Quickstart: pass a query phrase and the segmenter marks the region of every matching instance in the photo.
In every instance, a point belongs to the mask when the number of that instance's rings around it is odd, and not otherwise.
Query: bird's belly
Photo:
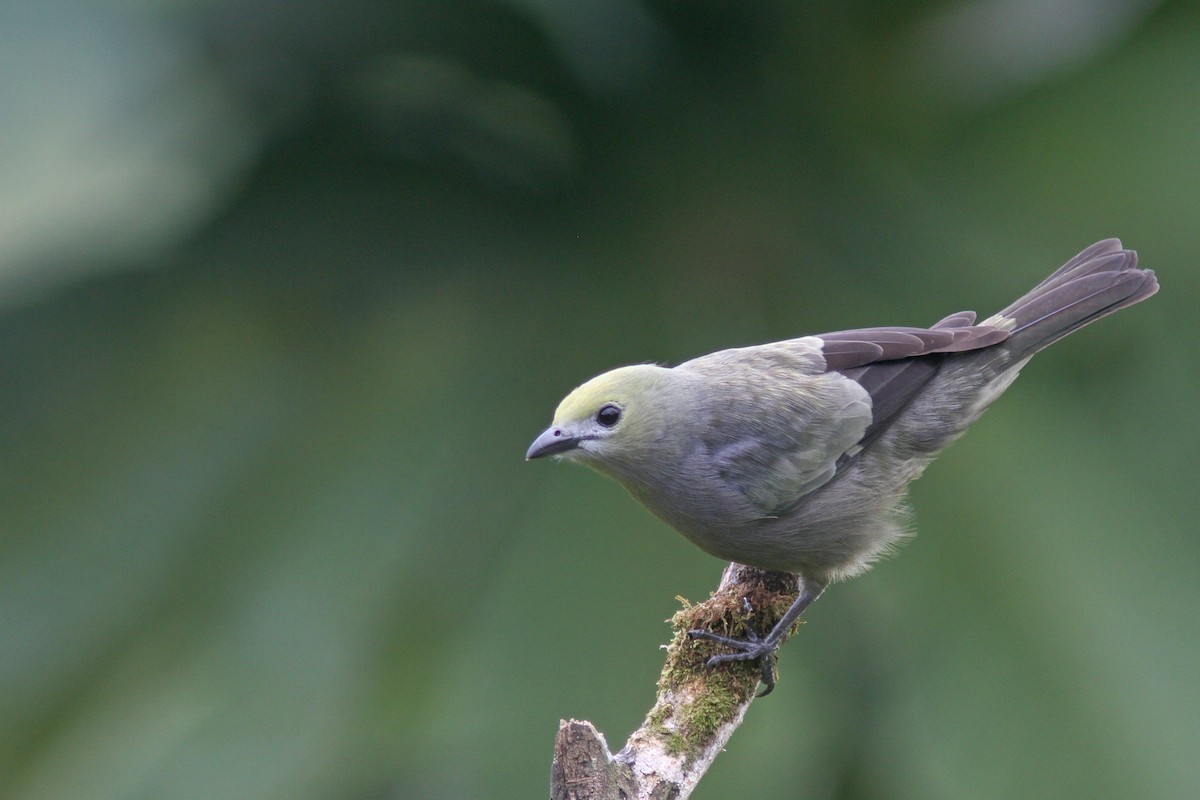
[[[643,504],[691,542],[713,556],[766,570],[788,572],[832,580],[858,573],[905,535],[906,526],[899,522],[896,510],[900,497],[861,496],[843,505],[822,503],[822,495],[819,491],[779,517],[755,517],[745,509],[717,508],[717,512],[702,516],[683,513],[676,508],[655,502],[657,498],[637,497]]]

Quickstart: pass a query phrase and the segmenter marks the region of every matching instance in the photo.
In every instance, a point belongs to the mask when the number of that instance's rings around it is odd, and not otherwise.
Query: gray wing
[[[707,462],[716,472],[718,478],[747,501],[753,517],[769,517],[779,513],[835,476],[839,459],[862,438],[871,421],[870,401],[866,391],[857,383],[826,369],[817,338],[808,338],[715,353],[680,365],[677,369],[700,374],[712,394],[704,405],[711,416],[703,427],[702,444]]]
[[[935,374],[945,354],[987,347],[1004,340],[1009,334],[999,327],[974,325],[974,312],[959,312],[929,328],[883,327],[829,333],[765,345],[722,351],[680,365],[678,369],[701,373],[715,392],[708,407],[713,409],[705,446],[720,478],[739,492],[759,515],[766,517],[784,513],[806,495],[826,483],[857,454],[867,447]]]

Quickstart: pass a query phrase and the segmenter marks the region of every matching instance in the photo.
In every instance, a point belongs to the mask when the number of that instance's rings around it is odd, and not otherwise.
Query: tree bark
[[[764,634],[772,628],[800,592],[800,579],[794,575],[761,571],[735,563],[726,568],[719,587],[707,601],[698,605],[687,605],[671,619],[675,630],[658,683],[657,700],[644,721],[617,754],[611,754],[603,736],[589,721],[560,721],[551,770],[551,800],[682,800],[688,797],[742,721],[754,697],[761,670],[757,663],[736,662],[709,669],[704,664],[721,646],[687,638],[686,631],[700,627],[732,637],[745,637],[748,627]],[[749,618],[744,610],[747,600],[751,611]]]

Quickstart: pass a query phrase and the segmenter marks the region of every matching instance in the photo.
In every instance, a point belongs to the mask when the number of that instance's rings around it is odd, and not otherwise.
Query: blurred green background
[[[898,558],[828,592],[783,654],[779,690],[754,708],[694,797],[836,798],[1200,797],[1200,546],[1196,518],[1200,174],[1200,5],[1185,1],[1110,0],[776,3],[509,0],[498,2],[50,2],[0,4],[0,798],[23,800],[138,798],[544,798],[558,719],[592,719],[616,750],[649,707],[676,594],[701,600],[723,567],[666,529],[610,482],[581,469],[521,459],[565,391],[601,370],[630,361],[676,362],[717,348],[870,324],[927,324],[963,307],[993,313],[1095,239],[1120,235],[1162,279],[1161,294],[1042,353],[1004,399],[913,488],[920,534]]]

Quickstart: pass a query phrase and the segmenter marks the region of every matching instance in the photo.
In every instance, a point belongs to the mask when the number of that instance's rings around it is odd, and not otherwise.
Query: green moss
[[[733,637],[745,637],[751,624],[757,632],[765,634],[789,607],[795,595],[791,584],[779,585],[770,573],[763,573],[760,580],[735,585],[715,594],[705,603],[694,605],[680,597],[683,608],[670,619],[675,631],[659,681],[660,695],[669,702],[657,704],[647,717],[647,725],[671,753],[693,759],[710,743],[719,728],[732,720],[743,703],[747,702],[757,687],[761,669],[753,662],[733,662],[714,669],[707,668],[706,663],[711,656],[722,651],[721,645],[703,640],[694,641],[685,636],[688,630],[702,628]],[[683,697],[695,698],[679,707],[668,703]],[[750,602],[751,614],[746,616],[744,598]]]
[[[667,723],[672,717],[672,709],[668,706],[661,704],[657,704],[648,715],[646,723],[654,737],[663,743],[668,753],[675,755],[683,753],[687,750],[685,738],[681,733],[671,728]]]

